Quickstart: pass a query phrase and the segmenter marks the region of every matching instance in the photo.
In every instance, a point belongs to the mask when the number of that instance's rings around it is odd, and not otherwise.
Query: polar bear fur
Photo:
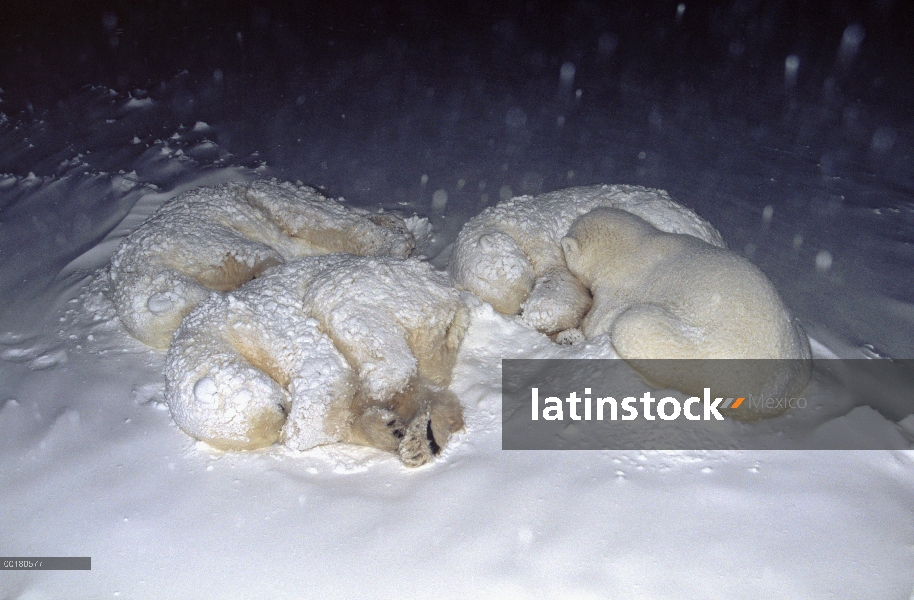
[[[336,254],[306,258],[277,266],[228,294],[212,294],[187,315],[176,332],[166,359],[166,399],[176,423],[189,435],[221,449],[253,449],[279,442],[298,450],[338,441],[368,445],[399,454],[404,463],[413,467],[428,461],[463,424],[462,410],[456,397],[446,389],[468,319],[467,309],[445,275],[416,260]]]
[[[109,271],[113,303],[122,322],[132,335],[155,348],[166,349],[182,318],[214,290],[223,291],[234,289],[257,276],[270,267],[294,259],[312,255],[343,252],[359,255],[387,255],[404,258],[411,252],[414,242],[403,221],[394,215],[361,213],[346,207],[308,187],[263,180],[250,183],[231,183],[188,191],[167,202],[124,241],[113,256]]]
[[[721,236],[712,226],[690,210],[674,202],[665,191],[627,185],[603,185],[565,189],[540,195],[516,197],[488,208],[465,224],[458,237],[448,266],[457,288],[470,291],[502,313],[512,315],[522,312],[524,321],[539,331],[552,334],[577,327],[592,304],[588,290],[567,270],[560,242],[576,218],[599,206],[620,208],[642,217],[663,231],[692,235],[714,246],[725,247]]]
[[[810,348],[807,336],[791,317],[772,284],[760,270],[744,258],[692,236],[664,232],[630,212],[609,208],[598,208],[576,219],[561,243],[568,269],[593,293],[593,306],[581,325],[586,338],[608,333],[619,356],[628,361],[656,386],[674,388],[699,397],[708,383],[716,396],[735,397],[751,394],[777,397],[801,391],[810,378]],[[645,362],[640,359],[770,359],[765,361],[687,363],[689,368],[674,368],[670,363]],[[736,418],[753,419],[774,416],[784,411],[745,406],[730,413]],[[697,369],[707,370],[700,377]]]

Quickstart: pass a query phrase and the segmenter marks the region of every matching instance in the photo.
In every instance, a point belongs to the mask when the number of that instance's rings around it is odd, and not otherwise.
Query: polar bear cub
[[[166,400],[178,426],[191,436],[221,449],[254,449],[281,442],[297,451],[337,441],[368,445],[398,454],[406,466],[420,466],[440,451],[452,433],[463,427],[462,408],[448,388],[456,355],[468,323],[468,310],[445,275],[416,260],[334,254],[304,258],[275,267],[231,293],[210,295],[185,318],[178,329],[166,358]]]
[[[746,395],[752,393],[776,395],[801,391],[809,379],[810,343],[780,299],[772,283],[755,265],[739,256],[689,235],[662,232],[637,215],[619,209],[597,208],[577,219],[561,242],[568,269],[593,293],[593,307],[583,320],[582,329],[587,339],[608,332],[620,357],[628,361],[652,383],[699,396],[708,382],[716,394]],[[681,370],[637,359],[776,359],[735,363],[717,362],[708,377],[699,380],[694,369]],[[759,410],[733,411],[734,418],[751,419],[778,415]]]

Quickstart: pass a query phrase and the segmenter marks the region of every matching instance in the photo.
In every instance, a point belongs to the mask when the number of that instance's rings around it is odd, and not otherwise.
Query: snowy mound
[[[581,284],[567,269],[560,242],[576,218],[599,206],[619,208],[640,216],[662,231],[692,235],[721,249],[726,245],[714,227],[690,210],[676,203],[664,191],[625,185],[602,185],[564,189],[534,197],[526,196],[514,198],[487,209],[465,224],[458,237],[448,268],[458,288],[469,290],[504,314],[517,314],[522,311],[524,320],[539,331],[553,333],[576,327],[590,308],[590,296]]]
[[[229,183],[213,187],[203,187],[184,193],[165,204],[124,241],[113,256],[109,272],[114,304],[121,320],[132,335],[155,348],[166,349],[182,318],[213,290],[224,291],[234,289],[272,266],[297,258],[335,252],[405,258],[413,248],[413,239],[402,220],[394,215],[361,213],[345,207],[311,188],[265,180],[252,183]]]
[[[280,441],[299,451],[336,440],[367,445],[398,453],[407,465],[423,464],[444,445],[450,434],[464,426],[458,400],[446,390],[467,323],[467,309],[445,275],[416,260],[334,254],[306,258],[275,267],[231,293],[211,295],[187,316],[179,328],[166,358],[166,399],[176,423],[190,435],[219,448],[244,449],[263,447]]]

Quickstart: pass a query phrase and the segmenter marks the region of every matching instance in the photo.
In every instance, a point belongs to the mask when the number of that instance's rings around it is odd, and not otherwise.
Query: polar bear
[[[308,187],[268,180],[249,183],[229,183],[213,187],[202,187],[184,193],[169,201],[124,240],[112,258],[109,271],[113,303],[122,322],[133,336],[155,348],[166,349],[181,319],[213,291],[231,290],[259,275],[268,268],[286,261],[311,255],[344,252],[360,255],[387,255],[404,258],[412,251],[414,240],[401,219],[391,214],[373,214],[348,208]]]
[[[211,295],[188,314],[176,332],[165,361],[166,399],[176,424],[189,435],[221,449],[253,449],[279,442],[298,450],[338,441],[367,445],[396,453],[408,467],[428,462],[464,424],[459,400],[447,389],[458,349],[468,323],[468,309],[445,275],[419,260],[333,254],[305,258],[274,267],[232,292]]]
[[[664,232],[629,211],[599,207],[575,220],[561,244],[568,268],[593,294],[593,307],[583,320],[582,329],[587,339],[608,332],[619,356],[629,362],[652,383],[699,396],[708,383],[716,395],[780,397],[803,390],[810,377],[810,348],[808,338],[791,316],[768,278],[748,260],[692,236]],[[775,416],[786,409],[747,406],[731,412],[732,416],[746,420]],[[680,368],[651,359],[700,359]],[[703,359],[770,359],[759,361],[708,361]]]
[[[512,315],[522,312],[523,320],[541,332],[553,334],[577,327],[592,304],[588,290],[567,270],[560,241],[576,218],[599,206],[620,208],[641,216],[663,231],[692,235],[712,245],[723,248],[723,240],[714,227],[690,210],[676,203],[664,191],[629,185],[601,185],[563,189],[533,197],[527,196],[517,197],[488,208],[465,224],[458,236],[448,267],[457,288],[470,291],[502,313]]]

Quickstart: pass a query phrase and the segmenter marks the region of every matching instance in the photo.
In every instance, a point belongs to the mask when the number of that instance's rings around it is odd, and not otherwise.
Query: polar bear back
[[[668,251],[657,263],[642,291],[642,303],[657,297],[686,326],[700,331],[705,353],[695,358],[742,358],[765,359],[802,358],[801,342],[791,316],[768,278],[751,262],[731,252],[709,246],[690,236],[661,233],[654,238]],[[741,340],[737,345],[724,340]]]
[[[454,328],[466,327],[462,315],[466,308],[445,274],[436,271],[427,263],[414,260],[398,261],[382,258],[344,259],[321,273],[319,285],[312,285],[304,295],[303,305],[308,313],[320,322],[324,330],[333,332],[334,340],[343,353],[358,367],[361,384],[375,398],[385,399],[402,390],[407,381],[419,375],[438,385],[448,385],[453,364],[463,331]]]
[[[402,220],[390,214],[370,214],[348,208],[310,188],[271,180],[249,183],[230,183],[188,191],[167,202],[124,241],[114,254],[109,271],[113,302],[121,320],[130,333],[145,343],[165,350],[182,318],[212,291],[227,291],[236,288],[271,267],[293,259],[336,252],[404,258],[411,252],[415,241]]]
[[[661,231],[629,212],[606,208],[599,208],[576,220],[563,244],[569,267],[594,293],[594,307],[584,320],[583,329],[587,337],[611,332],[619,317],[634,306],[653,305],[667,312],[682,324],[684,334],[693,336],[701,355],[679,356],[661,340],[653,347],[642,347],[643,358],[808,358],[808,346],[768,278],[748,260],[691,236]]]
[[[479,237],[496,230],[507,233],[516,239],[534,263],[563,260],[558,244],[576,218],[600,206],[618,208],[639,216],[663,231],[692,235],[714,246],[725,247],[723,240],[715,228],[691,211],[673,201],[665,191],[629,185],[599,185],[563,189],[533,197],[523,196],[513,198],[486,209],[467,223],[458,236],[458,245],[477,241]]]
[[[343,206],[337,202],[320,194],[312,188],[295,186],[288,183],[261,180],[251,183],[246,192],[247,201],[267,214],[273,222],[280,224],[285,237],[292,244],[290,259],[311,255],[343,252],[363,256],[391,256],[404,259],[412,252],[414,241],[401,218],[385,213],[371,213]]]
[[[553,266],[565,262],[559,244],[576,218],[599,206],[619,208],[636,214],[663,231],[692,235],[718,247],[726,246],[715,228],[689,210],[673,201],[665,191],[629,185],[600,185],[562,189],[534,197],[522,196],[513,198],[486,209],[467,223],[459,234],[451,268],[458,280],[465,275],[469,278],[472,265],[469,261],[478,254],[466,248],[478,244],[481,238],[496,231],[506,233],[515,240],[529,258],[538,276]]]

